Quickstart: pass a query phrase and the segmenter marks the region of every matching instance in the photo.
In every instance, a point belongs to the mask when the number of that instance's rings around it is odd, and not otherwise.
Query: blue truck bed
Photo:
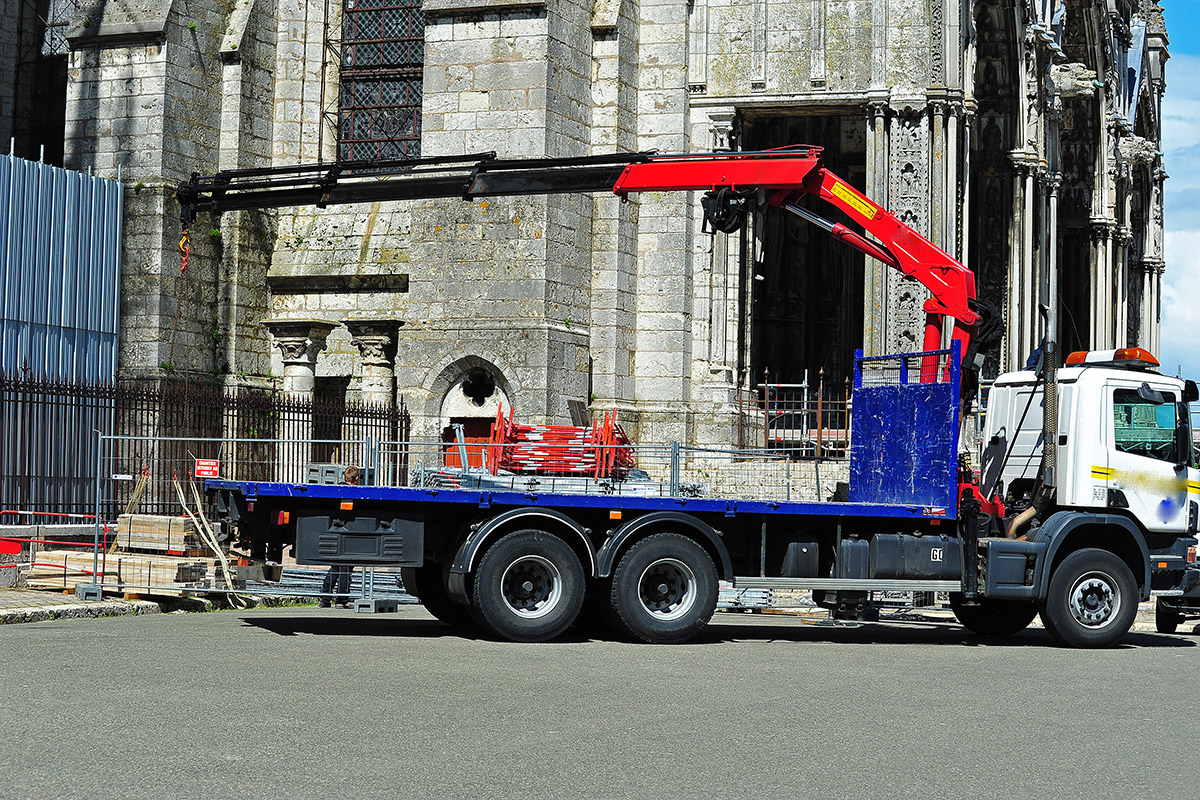
[[[797,501],[792,488],[803,466],[792,466],[785,451],[717,451],[671,447],[669,465],[661,464],[661,474],[673,476],[656,484],[649,474],[631,486],[651,489],[647,495],[625,493],[621,484],[588,482],[582,493],[533,488],[498,490],[493,478],[480,471],[461,474],[477,488],[431,486],[407,473],[402,486],[373,486],[207,480],[206,488],[240,494],[248,503],[261,498],[405,505],[438,504],[472,505],[480,508],[533,506],[566,509],[675,511],[731,517],[753,514],[839,517],[952,519],[956,517],[957,460],[960,362],[957,346],[952,350],[868,357],[856,353],[847,502],[826,501],[817,471],[817,491]],[[919,365],[933,355],[942,365],[922,383]],[[511,486],[553,484],[553,478],[513,477]],[[441,449],[426,451],[440,458]],[[412,460],[405,449],[405,464]],[[695,480],[680,481],[680,474]]]

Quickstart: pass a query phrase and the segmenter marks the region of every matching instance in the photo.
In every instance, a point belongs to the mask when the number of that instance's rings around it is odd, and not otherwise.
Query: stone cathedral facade
[[[975,270],[981,296],[1004,314],[1006,337],[988,356],[985,374],[1020,367],[1044,334],[1038,306],[1058,303],[1060,350],[1158,344],[1159,291],[1163,269],[1160,116],[1168,42],[1160,8],[1151,0],[135,0],[81,2],[68,32],[65,165],[112,175],[119,165],[127,184],[121,361],[124,375],[186,370],[251,385],[282,376],[286,390],[408,401],[418,435],[435,435],[452,421],[490,421],[501,403],[523,421],[566,423],[572,400],[599,410],[618,407],[635,438],[729,446],[738,442],[735,398],[761,381],[800,382],[806,373],[841,383],[851,372],[854,349],[880,354],[920,348],[924,289],[776,210],[757,212],[737,235],[704,233],[697,198],[682,194],[644,195],[627,204],[607,195],[564,195],[235,212],[193,225],[188,273],[180,275],[179,224],[171,188],[190,174],[341,159],[455,156],[494,150],[500,157],[566,157],[629,151],[758,150],[800,143],[823,146],[828,166]]]

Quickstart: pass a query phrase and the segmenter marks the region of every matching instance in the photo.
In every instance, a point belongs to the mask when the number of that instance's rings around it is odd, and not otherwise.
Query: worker
[[[317,603],[320,608],[331,608],[330,594],[336,592],[335,601],[339,608],[350,608],[349,593],[351,581],[352,565],[336,564],[331,566],[324,579],[322,587],[322,596]],[[343,483],[350,485],[356,485],[360,483],[361,472],[358,467],[351,465],[346,468],[343,474]]]

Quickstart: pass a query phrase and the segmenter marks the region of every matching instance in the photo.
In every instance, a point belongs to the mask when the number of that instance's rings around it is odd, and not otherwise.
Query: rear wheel
[[[987,637],[1004,637],[1013,635],[1027,628],[1039,611],[1036,604],[1029,602],[981,599],[974,605],[964,605],[960,594],[951,597],[951,608],[958,621],[966,628],[976,634]]]
[[[1183,615],[1165,605],[1161,599],[1157,599],[1155,609],[1155,622],[1156,630],[1160,633],[1172,634],[1176,632],[1178,627],[1183,621]]]
[[[523,530],[506,535],[489,548],[479,562],[474,585],[474,609],[476,618],[498,636],[515,642],[541,642],[557,637],[575,621],[584,600],[585,575],[579,559],[571,547],[558,537],[540,530]]]
[[[448,596],[446,580],[448,569],[442,565],[430,562],[425,566],[418,568],[402,568],[401,575],[406,592],[418,598],[429,613],[441,622],[456,627],[470,628],[474,626],[468,607],[454,602]]]
[[[1071,553],[1058,566],[1051,577],[1047,597],[1041,608],[1041,617],[1047,629],[1057,641],[1074,647],[1095,648],[1112,646],[1128,632],[1136,615],[1138,599],[1137,585],[1128,566],[1116,555],[1104,550],[1090,548]]]
[[[622,557],[613,575],[610,599],[610,620],[615,628],[647,643],[678,643],[694,638],[707,624],[715,610],[718,593],[718,577],[712,558],[697,542],[679,534],[663,533],[650,536],[633,545]]]

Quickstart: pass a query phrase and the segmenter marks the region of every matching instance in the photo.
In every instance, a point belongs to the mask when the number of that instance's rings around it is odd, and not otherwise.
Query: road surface
[[[1193,798],[1196,779],[1189,768],[1200,704],[1193,689],[1200,661],[1196,636],[1132,633],[1118,650],[1080,651],[1053,647],[1044,631],[1034,629],[1004,642],[985,642],[950,624],[820,626],[784,617],[720,614],[699,644],[656,647],[577,636],[553,644],[519,645],[473,638],[437,623],[419,607],[402,607],[398,614],[366,616],[347,611],[295,608],[60,621],[0,627],[0,672],[5,682],[6,723],[0,726],[0,797],[127,798],[209,797],[650,798],[1143,796]]]

